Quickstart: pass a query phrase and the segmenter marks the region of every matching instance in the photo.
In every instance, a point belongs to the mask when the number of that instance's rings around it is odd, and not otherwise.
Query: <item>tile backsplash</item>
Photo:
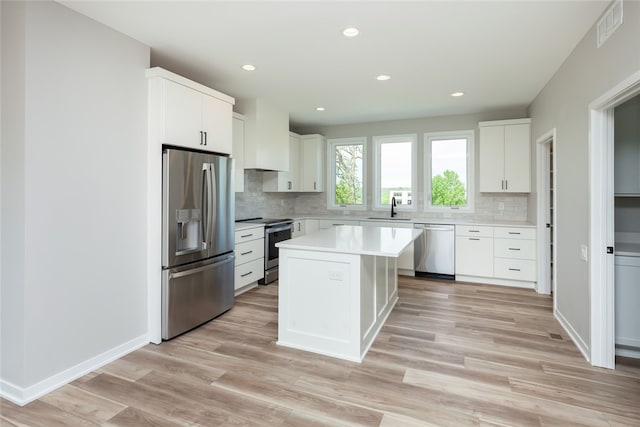
[[[262,172],[255,170],[245,170],[245,192],[236,194],[236,219],[243,219],[255,217],[285,217],[339,215],[368,216],[383,216],[380,210],[356,211],[327,210],[327,193],[263,193],[262,188]],[[398,216],[439,219],[451,217],[484,221],[527,221],[528,194],[488,194],[482,193],[475,196],[475,213],[425,213],[422,209],[423,200],[420,196],[418,212],[401,212]],[[367,200],[371,200],[370,193]]]

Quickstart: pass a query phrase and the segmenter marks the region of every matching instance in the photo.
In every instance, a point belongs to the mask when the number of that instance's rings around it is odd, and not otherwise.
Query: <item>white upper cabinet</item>
[[[300,191],[305,192],[320,192],[324,191],[325,170],[326,142],[325,137],[316,133],[311,135],[303,135],[301,138],[301,171],[302,183]]]
[[[251,99],[237,103],[237,110],[245,116],[245,169],[256,169],[276,171],[289,171],[289,117],[287,112],[282,111],[260,99]]]
[[[244,192],[244,116],[237,113],[233,113],[233,126],[232,131],[233,147],[234,169],[234,176],[235,180],[234,184],[235,188],[235,192]]]
[[[508,120],[480,122],[479,161],[479,184],[481,192],[502,192],[525,193],[531,191],[531,169],[530,119],[518,119],[516,120]]]
[[[300,191],[300,136],[291,132],[289,135],[289,168],[288,172],[281,172],[271,171],[263,173],[263,191],[268,192],[295,192]]]
[[[149,80],[149,107],[151,128],[151,133],[158,143],[196,149],[230,155],[232,151],[232,111],[234,99],[219,92],[158,67],[147,69],[147,76]]]

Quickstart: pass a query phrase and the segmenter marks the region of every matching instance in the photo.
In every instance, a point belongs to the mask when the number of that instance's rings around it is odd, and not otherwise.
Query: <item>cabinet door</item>
[[[161,143],[184,147],[202,149],[204,140],[201,131],[202,110],[201,99],[201,93],[181,85],[168,80],[164,80],[164,97],[163,101],[164,111],[164,130]]]
[[[302,136],[301,140],[302,160],[302,186],[301,191],[308,192],[320,192],[324,191],[324,138],[318,134],[311,136]]]
[[[504,190],[507,192],[531,192],[530,175],[530,124],[506,125],[504,131],[504,149],[505,153],[504,160],[504,171],[505,186]]]
[[[494,264],[493,253],[493,238],[484,237],[456,236],[455,259],[455,271],[456,275],[462,275],[488,277],[492,277]]]
[[[205,133],[205,143],[204,150],[231,155],[233,142],[232,131],[232,117],[233,119],[232,105],[226,102],[207,95],[201,94],[201,101],[202,109],[201,113],[202,121],[202,129]]]
[[[485,127],[480,127],[480,142],[479,144],[480,150],[479,168],[480,192],[503,192],[504,168],[504,126],[487,126]]]
[[[290,134],[289,143],[289,164],[288,181],[291,181],[290,191],[300,191],[301,187],[300,170],[301,146],[300,136],[294,134]]]
[[[235,192],[244,192],[244,120],[233,116],[233,153],[235,173]]]

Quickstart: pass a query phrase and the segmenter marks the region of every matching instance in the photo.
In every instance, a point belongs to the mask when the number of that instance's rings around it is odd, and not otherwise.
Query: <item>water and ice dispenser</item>
[[[176,221],[177,225],[176,230],[176,255],[193,251],[198,251],[202,250],[202,228],[201,226],[202,218],[200,209],[180,209],[176,211]]]

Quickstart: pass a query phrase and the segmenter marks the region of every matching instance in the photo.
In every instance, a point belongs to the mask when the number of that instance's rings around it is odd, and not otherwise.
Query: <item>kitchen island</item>
[[[362,360],[398,299],[397,292],[397,258],[423,232],[418,229],[352,226],[345,225],[330,228],[278,243],[280,276],[279,281],[278,344],[285,346],[358,362]]]

